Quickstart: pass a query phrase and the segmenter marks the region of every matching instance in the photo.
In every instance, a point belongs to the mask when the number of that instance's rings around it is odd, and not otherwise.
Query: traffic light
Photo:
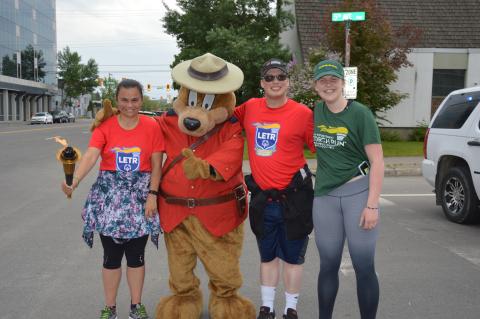
[[[147,84],[147,91],[150,92],[151,90],[151,84]]]
[[[169,91],[170,89],[170,85],[168,82],[166,85],[166,90]]]

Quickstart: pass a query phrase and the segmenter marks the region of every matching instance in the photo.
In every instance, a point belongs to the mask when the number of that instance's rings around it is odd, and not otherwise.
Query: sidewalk
[[[421,165],[423,158],[421,157],[387,157],[384,159],[385,163],[385,177],[398,176],[421,176]],[[312,171],[316,171],[316,159],[308,159],[307,161],[309,166]],[[248,161],[243,161],[243,169],[244,173],[250,173],[250,167]]]

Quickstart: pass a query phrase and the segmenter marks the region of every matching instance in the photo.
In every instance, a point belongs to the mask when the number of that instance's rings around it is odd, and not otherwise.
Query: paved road
[[[69,201],[60,194],[59,185],[63,175],[60,164],[55,161],[54,155],[59,146],[46,138],[57,135],[65,137],[74,145],[84,149],[89,139],[87,122],[46,126],[8,125],[0,128],[0,319],[43,318],[97,318],[103,303],[100,269],[101,263],[101,248],[97,237],[93,249],[89,249],[80,239],[81,227],[80,211],[89,186],[95,179],[92,173],[82,184],[73,198]],[[447,319],[456,318],[471,319],[478,318],[480,289],[480,226],[461,226],[446,221],[439,207],[435,206],[430,187],[419,177],[386,177],[382,198],[381,233],[377,251],[377,270],[381,286],[381,299],[378,318],[424,318]],[[148,270],[144,292],[144,302],[152,314],[159,297],[168,293],[168,271],[163,246],[158,251],[149,243],[146,257]],[[334,318],[359,318],[355,293],[355,276],[347,254],[345,254],[340,273],[341,282]],[[316,318],[316,281],[319,265],[318,256],[312,239],[305,268],[304,285],[299,305],[300,318]],[[258,256],[254,238],[246,227],[246,239],[241,264],[244,280],[243,293],[259,304],[258,276]],[[118,301],[120,318],[126,318],[129,299],[126,282],[122,280]],[[206,275],[201,268],[199,273],[204,291],[207,291]],[[277,299],[277,309],[283,309],[283,296],[281,287]]]

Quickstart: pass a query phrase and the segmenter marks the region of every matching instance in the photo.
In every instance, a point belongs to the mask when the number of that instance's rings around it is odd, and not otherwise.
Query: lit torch
[[[56,156],[57,160],[59,160],[63,165],[65,176],[67,186],[71,186],[73,182],[73,178],[75,169],[75,163],[81,158],[81,154],[80,150],[74,147],[68,145],[67,140],[57,136],[52,138],[57,142],[64,146],[63,148],[58,150]],[[67,198],[71,198],[70,194]]]

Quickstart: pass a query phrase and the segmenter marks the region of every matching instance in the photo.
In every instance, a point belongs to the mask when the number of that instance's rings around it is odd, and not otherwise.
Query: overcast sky
[[[166,97],[165,89],[157,89],[156,86],[164,86],[172,81],[169,66],[172,62],[175,54],[179,52],[175,38],[164,33],[161,20],[165,13],[164,7],[161,0],[99,0],[95,1],[75,0],[57,0],[57,48],[59,52],[67,46],[81,55],[83,64],[87,62],[89,58],[93,58],[99,66],[99,76],[104,77],[110,74],[117,79],[124,77],[136,79],[145,86],[150,83],[153,87],[152,93],[145,92],[153,98]],[[174,7],[175,0],[166,0],[167,5]]]

